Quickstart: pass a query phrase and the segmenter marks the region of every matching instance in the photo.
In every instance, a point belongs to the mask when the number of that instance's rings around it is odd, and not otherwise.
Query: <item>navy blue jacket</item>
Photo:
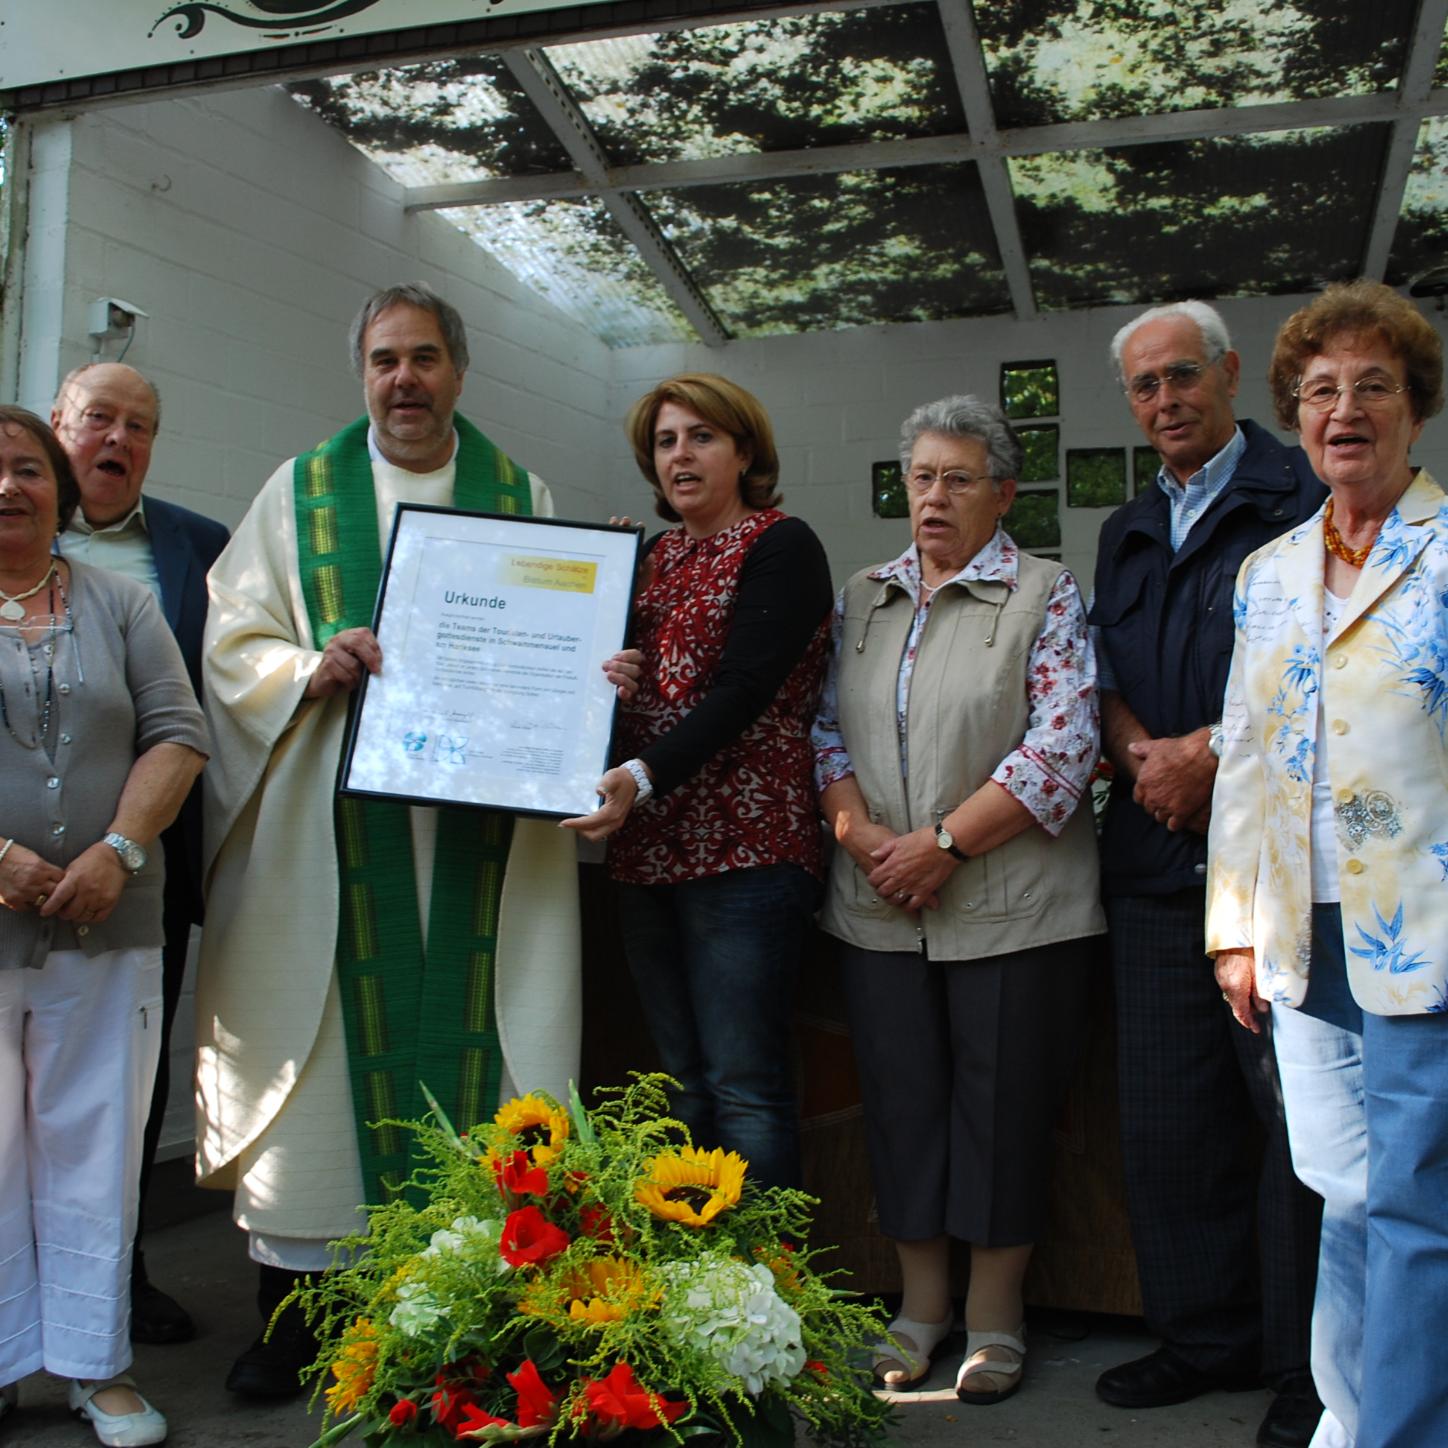
[[[190,510],[149,496],[144,498],[143,509],[162,598],[163,613],[179,644],[195,692],[200,699],[203,638],[208,600],[205,575],[230,539],[224,524]],[[203,915],[202,872],[203,857],[201,783],[198,778],[175,823],[162,836],[167,872],[167,914],[184,905],[189,921],[200,924]]]
[[[1299,447],[1287,447],[1252,421],[1238,420],[1247,444],[1231,481],[1191,529],[1179,553],[1171,552],[1169,499],[1155,484],[1109,517],[1100,535],[1090,622],[1099,629],[1100,645],[1123,701],[1153,738],[1188,734],[1220,719],[1234,639],[1232,600],[1237,570],[1251,552],[1314,514],[1327,494]],[[1108,895],[1160,895],[1205,884],[1206,838],[1189,831],[1171,832],[1133,801],[1131,784],[1120,778],[1114,783],[1103,838],[1103,885]]]

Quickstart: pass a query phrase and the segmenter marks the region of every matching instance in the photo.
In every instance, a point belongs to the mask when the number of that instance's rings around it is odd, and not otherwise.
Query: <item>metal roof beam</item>
[[[1037,314],[1027,258],[1019,229],[1007,164],[996,147],[997,133],[983,53],[970,0],[936,0],[952,66],[965,111],[968,131],[977,153],[975,159],[1015,315],[1026,320]]]
[[[948,135],[613,167],[604,164],[602,178],[590,180],[578,171],[409,187],[403,196],[408,211],[574,197],[614,190],[635,192],[748,182],[845,171],[943,164],[1058,152],[1313,127],[1401,121],[1415,129],[1424,116],[1448,113],[1448,90],[1439,90],[1414,107],[1385,97],[1356,97],[1252,107],[1241,112],[1216,110],[998,131],[989,141],[977,135]],[[1448,8],[1448,0],[1432,0],[1433,5]]]
[[[614,219],[654,273],[668,295],[707,345],[719,346],[729,339],[726,329],[642,203],[634,196],[609,188],[607,158],[591,126],[541,50],[530,48],[509,52],[503,57],[513,75],[560,141],[580,175],[598,195]]]
[[[1425,105],[1430,97],[1432,83],[1448,20],[1448,0],[1423,0],[1397,91],[1401,112],[1394,122],[1392,138],[1387,151],[1362,266],[1363,275],[1379,280],[1385,276],[1410,174]]]

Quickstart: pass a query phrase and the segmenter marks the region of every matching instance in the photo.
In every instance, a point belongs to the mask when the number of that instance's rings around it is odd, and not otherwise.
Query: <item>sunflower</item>
[[[557,1157],[569,1135],[569,1122],[565,1111],[542,1096],[531,1094],[509,1101],[500,1107],[494,1119],[495,1124],[519,1140],[519,1144],[526,1150],[535,1166],[546,1166]],[[489,1162],[493,1161],[497,1154],[489,1152]]]
[[[329,1410],[336,1415],[352,1411],[371,1389],[375,1375],[378,1352],[377,1334],[369,1318],[358,1318],[354,1322],[331,1368],[337,1382],[325,1392]]]
[[[678,1151],[658,1154],[647,1162],[648,1175],[636,1183],[634,1196],[657,1217],[693,1226],[707,1226],[722,1212],[737,1204],[742,1190],[747,1163],[734,1152],[725,1153],[721,1147],[709,1152],[686,1145]]]

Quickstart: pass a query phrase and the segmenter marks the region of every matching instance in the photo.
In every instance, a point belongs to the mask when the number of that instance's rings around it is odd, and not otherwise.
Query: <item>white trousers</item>
[[[161,947],[113,951],[91,959],[79,951],[52,951],[41,969],[0,970],[0,1386],[42,1368],[64,1378],[100,1379],[122,1372],[130,1363],[130,1258],[136,1227],[142,1137],[159,1055],[162,1000]]]

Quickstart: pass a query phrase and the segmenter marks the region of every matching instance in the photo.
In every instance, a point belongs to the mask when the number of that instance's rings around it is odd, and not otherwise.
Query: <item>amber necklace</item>
[[[1354,549],[1347,545],[1333,521],[1333,501],[1331,497],[1326,504],[1323,517],[1325,546],[1328,552],[1354,568],[1363,568],[1376,540],[1376,535],[1364,546]]]

